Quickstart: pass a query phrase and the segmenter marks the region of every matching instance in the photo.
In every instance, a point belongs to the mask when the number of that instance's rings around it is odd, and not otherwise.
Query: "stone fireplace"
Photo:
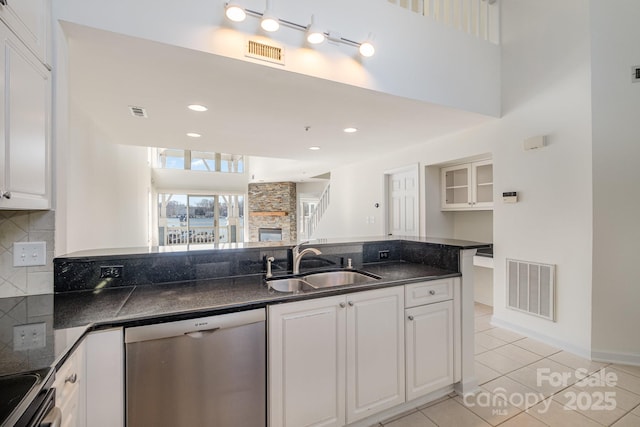
[[[248,185],[248,203],[249,219],[248,223],[249,233],[249,241],[254,242],[261,241],[275,241],[279,235],[282,241],[295,241],[297,237],[297,224],[296,217],[297,209],[296,184],[292,182],[282,182],[278,183],[254,183]]]

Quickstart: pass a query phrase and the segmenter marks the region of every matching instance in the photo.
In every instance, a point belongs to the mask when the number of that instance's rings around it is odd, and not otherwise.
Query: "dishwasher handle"
[[[210,329],[200,330],[188,332],[185,332],[184,335],[197,339],[201,338],[206,334],[211,334],[221,329],[220,327],[216,327]]]

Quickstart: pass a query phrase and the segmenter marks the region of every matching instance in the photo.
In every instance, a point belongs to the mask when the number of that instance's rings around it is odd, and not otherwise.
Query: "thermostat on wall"
[[[517,201],[517,192],[503,192],[503,202],[506,203],[516,203]]]

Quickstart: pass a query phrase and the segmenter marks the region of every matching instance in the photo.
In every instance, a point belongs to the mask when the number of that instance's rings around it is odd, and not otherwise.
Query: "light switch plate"
[[[46,260],[45,256],[46,252],[46,242],[14,242],[13,249],[13,267],[46,265]]]
[[[46,323],[42,322],[40,323],[36,323],[13,326],[14,344],[14,351],[23,351],[46,347]]]

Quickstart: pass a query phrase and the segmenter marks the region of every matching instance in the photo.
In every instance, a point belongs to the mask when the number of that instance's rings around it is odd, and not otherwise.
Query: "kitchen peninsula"
[[[266,259],[271,257],[274,277],[288,276],[292,270],[291,243],[247,243],[207,249],[162,251],[145,249],[90,251],[55,258],[55,294],[30,298],[42,298],[41,304],[53,304],[47,330],[48,344],[41,357],[32,364],[15,367],[5,362],[12,356],[3,353],[3,374],[53,367],[57,370],[56,380],[71,361],[87,377],[79,382],[86,400],[73,406],[77,414],[95,425],[124,425],[125,415],[124,386],[124,333],[127,329],[161,323],[176,322],[259,309],[267,311],[268,327],[269,424],[273,426],[309,415],[303,406],[298,413],[286,412],[283,401],[315,390],[291,390],[294,385],[281,382],[285,370],[294,368],[280,363],[287,349],[278,345],[283,337],[278,325],[310,327],[289,322],[288,313],[319,306],[346,307],[343,312],[334,310],[339,320],[346,313],[346,322],[350,322],[350,310],[366,314],[359,321],[369,321],[365,307],[394,307],[388,319],[398,319],[395,330],[390,330],[394,352],[387,346],[376,346],[399,365],[392,382],[398,396],[383,405],[355,405],[348,399],[354,390],[336,390],[335,395],[347,403],[322,409],[335,410],[335,425],[363,426],[408,410],[452,391],[468,391],[476,387],[473,369],[473,254],[486,244],[454,240],[388,237],[364,239],[315,241],[307,245],[323,253],[302,258],[300,273],[346,269],[350,260],[354,269],[364,271],[380,278],[362,283],[300,292],[282,293],[269,288],[265,283]],[[444,373],[438,372],[433,382],[422,389],[413,380],[425,374],[412,358],[425,347],[408,339],[419,331],[429,332],[427,319],[433,319],[433,307],[440,307],[434,319],[448,323],[449,331],[443,343],[446,351],[434,350],[435,354],[446,355]],[[363,366],[350,367],[347,362],[347,378],[353,369],[380,368]],[[310,329],[308,335],[315,339],[328,338]],[[352,343],[351,335],[338,337]],[[355,389],[372,385],[355,383]],[[374,317],[385,316],[385,312],[377,311]]]

